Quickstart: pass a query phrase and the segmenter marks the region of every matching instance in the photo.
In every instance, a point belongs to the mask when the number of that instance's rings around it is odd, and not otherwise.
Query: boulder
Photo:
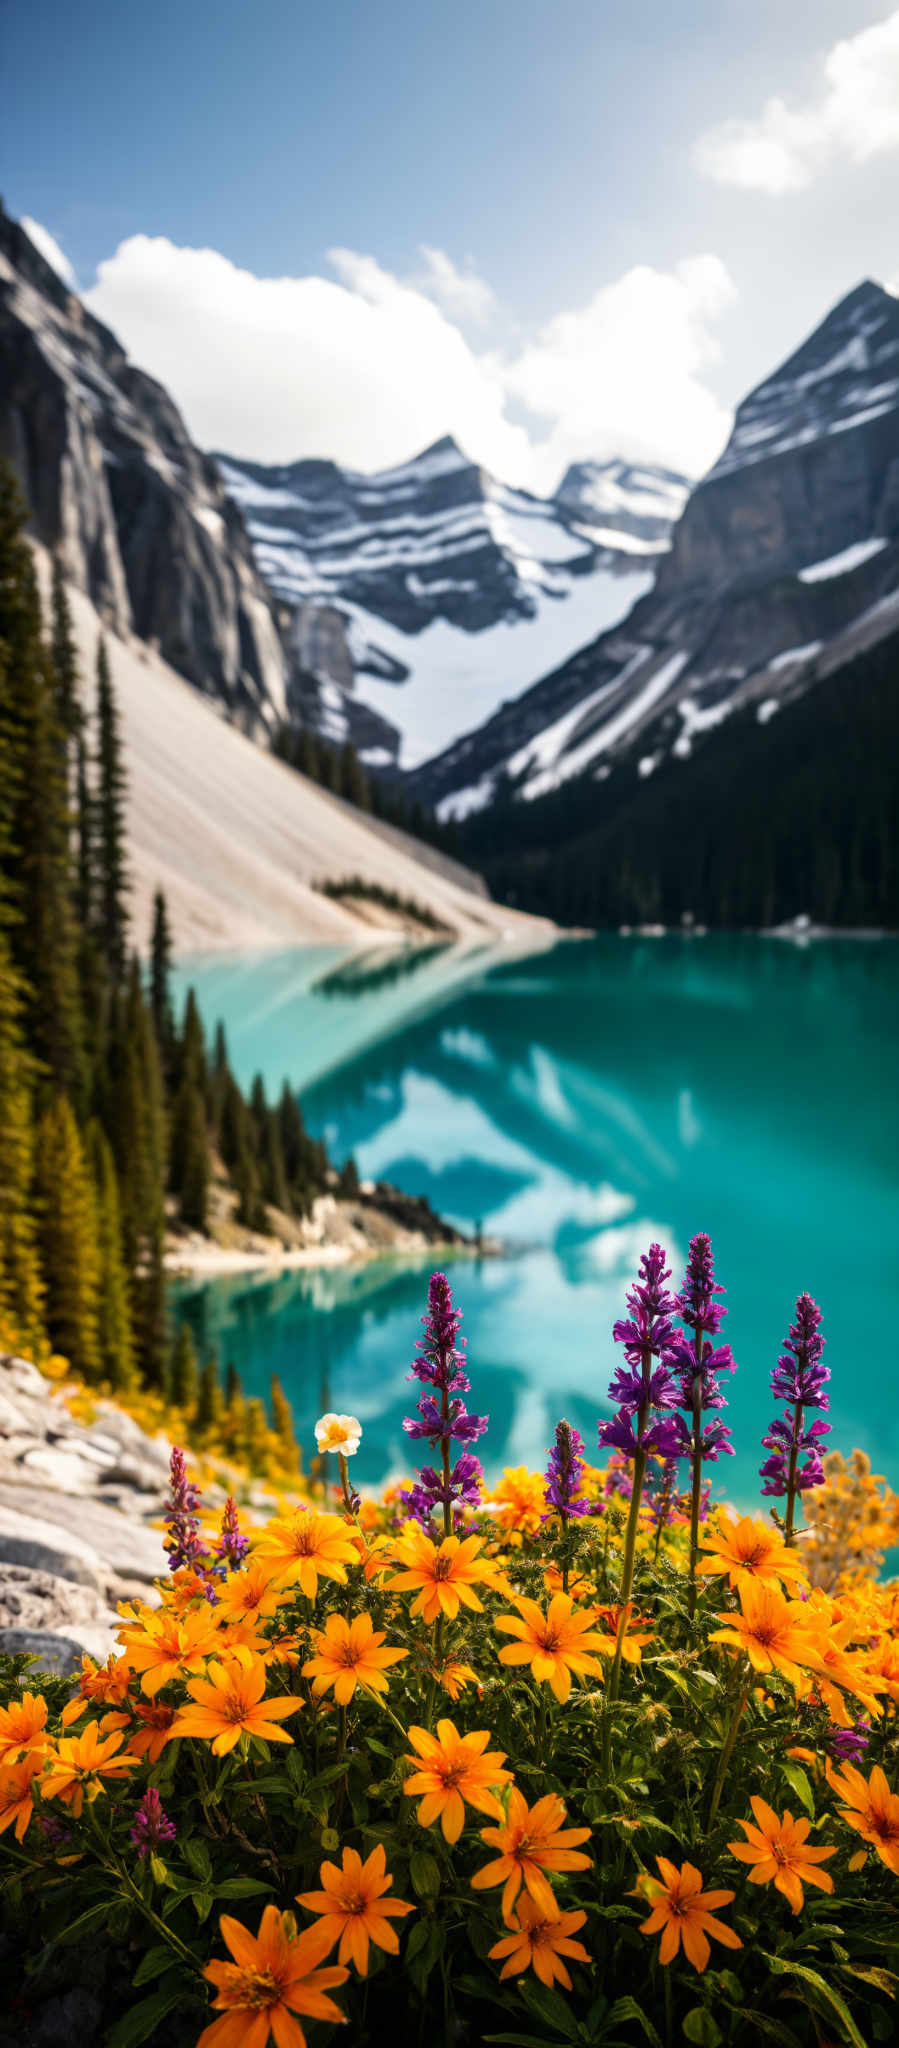
[[[68,1496],[46,1484],[32,1484],[30,1479],[10,1481],[8,1477],[0,1479],[0,1524],[13,1537],[21,1519],[28,1518],[28,1534],[37,1537],[32,1523],[39,1520],[45,1527],[41,1540],[47,1542],[46,1528],[55,1532],[50,1539],[60,1553],[66,1552],[91,1564],[95,1575],[99,1569],[103,1578],[121,1575],[150,1583],[165,1570],[165,1558],[162,1546],[162,1532],[101,1501]],[[158,1495],[158,1511],[161,1519],[162,1495]],[[88,1531],[91,1543],[86,1542],[81,1532]],[[15,1562],[28,1562],[28,1558],[17,1556]]]
[[[21,1566],[32,1570],[49,1572],[56,1578],[98,1588],[104,1575],[104,1562],[99,1552],[82,1537],[74,1527],[66,1528],[53,1515],[56,1496],[49,1495],[45,1503],[45,1512],[34,1514],[21,1512],[16,1505],[8,1505],[6,1499],[0,1499],[0,1572],[5,1580],[7,1567]]]
[[[81,1645],[70,1637],[21,1628],[0,1628],[0,1653],[7,1655],[31,1654],[40,1660],[38,1668],[45,1673],[67,1678],[80,1670],[83,1651]]]

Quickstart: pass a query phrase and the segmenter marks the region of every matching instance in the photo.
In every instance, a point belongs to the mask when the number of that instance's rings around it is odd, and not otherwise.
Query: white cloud
[[[719,182],[777,195],[806,188],[829,163],[842,158],[858,165],[885,151],[899,148],[899,10],[880,23],[836,44],[823,59],[824,88],[805,104],[791,108],[780,98],[770,98],[756,120],[727,119],[698,139],[694,154],[699,169]]]
[[[426,244],[421,246],[420,252],[426,268],[418,280],[421,290],[443,307],[451,315],[463,322],[470,322],[480,325],[487,321],[496,308],[495,296],[490,287],[470,267],[461,272],[444,251]]]
[[[477,351],[450,316],[449,301],[455,294],[460,318],[486,314],[493,302],[487,285],[430,248],[426,281],[398,279],[369,255],[336,248],[328,258],[337,277],[261,278],[238,268],[216,250],[177,247],[168,239],[134,235],[102,264],[86,303],[119,337],[133,358],[170,389],[198,443],[267,462],[319,454],[368,471],[403,461],[445,433],[453,433],[467,453],[508,481],[550,490],[570,459],[621,454],[698,472],[716,455],[726,435],[730,417],[701,381],[701,371],[718,354],[712,327],[735,296],[725,266],[711,254],[686,260],[667,273],[642,266],[598,291],[583,308],[560,313],[531,341],[504,355],[497,349]],[[439,287],[445,306],[432,302]]]
[[[77,291],[77,278],[73,267],[56,240],[47,228],[27,216],[22,216],[21,225],[35,248],[71,291]]]
[[[557,314],[506,370],[506,387],[534,413],[553,424],[537,451],[542,472],[557,476],[569,461],[589,456],[602,458],[621,453],[699,474],[719,452],[730,426],[730,414],[704,384],[698,374],[719,356],[712,325],[734,301],[737,294],[724,264],[712,254],[681,261],[670,273],[639,265],[610,286],[602,287],[582,309]]]

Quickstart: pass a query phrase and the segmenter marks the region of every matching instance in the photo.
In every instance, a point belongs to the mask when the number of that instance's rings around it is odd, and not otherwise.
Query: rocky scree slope
[[[899,619],[899,300],[869,281],[842,300],[801,348],[741,404],[723,456],[692,493],[657,568],[654,585],[618,627],[600,634],[518,699],[412,776],[413,791],[445,817],[481,810],[508,784],[530,801],[584,774],[602,783],[615,761],[630,760],[647,776],[666,758],[684,759],[738,707],[750,706],[764,724],[776,707],[893,631]]]
[[[653,570],[687,494],[687,480],[664,471],[630,469],[621,462],[570,468],[556,497],[544,499],[504,484],[472,461],[448,435],[404,465],[369,476],[320,459],[265,466],[223,454],[217,457],[226,488],[245,515],[258,568],[289,615],[288,638],[298,669],[309,679],[308,717],[331,738],[342,738],[364,704],[393,730],[362,749],[366,765],[376,768],[421,761],[493,711],[597,630],[620,619],[651,585]]]
[[[10,459],[22,483],[36,540],[61,551],[67,574],[115,631],[154,644],[170,665],[257,737],[277,730],[289,713],[289,667],[267,590],[258,574],[240,513],[223,488],[215,464],[195,447],[174,404],[159,383],[130,363],[114,335],[93,317],[38,253],[21,227],[0,208],[0,452]]]

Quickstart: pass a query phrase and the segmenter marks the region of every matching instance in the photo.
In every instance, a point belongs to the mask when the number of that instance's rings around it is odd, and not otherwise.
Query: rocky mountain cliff
[[[616,629],[602,633],[520,698],[425,766],[414,779],[416,793],[446,816],[468,816],[509,786],[530,801],[580,775],[604,780],[613,762],[632,757],[647,776],[669,755],[682,760],[736,708],[749,704],[764,723],[783,702],[891,631],[899,619],[899,301],[874,283],[865,283],[838,304],[803,347],[741,404],[725,453],[689,498],[666,553],[659,558],[654,587]]]
[[[218,456],[223,481],[246,518],[258,567],[282,605],[291,608],[290,640],[299,664],[322,678],[321,724],[339,719],[347,690],[399,731],[402,766],[420,762],[519,693],[603,626],[613,625],[652,584],[653,571],[687,495],[687,481],[668,472],[586,463],[569,470],[556,497],[544,499],[500,483],[446,436],[407,464],[369,476],[317,459],[271,467]],[[375,744],[364,756],[373,766],[388,766],[392,753]]]
[[[36,539],[62,552],[68,574],[116,631],[155,644],[168,663],[250,730],[260,734],[278,728],[288,711],[289,666],[268,593],[256,567],[240,513],[224,490],[215,464],[193,445],[175,405],[160,385],[129,362],[114,335],[90,315],[39,254],[22,228],[0,209],[0,452],[10,458],[22,482]]]

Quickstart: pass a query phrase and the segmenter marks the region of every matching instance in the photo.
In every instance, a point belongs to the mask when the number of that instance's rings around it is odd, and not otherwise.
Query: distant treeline
[[[465,822],[461,834],[464,858],[484,873],[495,897],[570,925],[601,926],[656,922],[675,926],[685,913],[712,927],[769,927],[803,913],[832,926],[899,927],[899,634],[824,679],[761,725],[752,709],[734,714],[685,760],[667,760],[643,780],[632,763],[617,767],[604,782],[585,775],[540,799],[524,803],[508,785],[491,807]]]
[[[69,608],[59,563],[54,564],[50,635],[45,637],[32,553],[24,537],[25,510],[11,469],[0,464],[0,1341],[63,1353],[89,1381],[165,1389],[170,1364],[165,1309],[164,1250],[167,1206],[186,1226],[205,1229],[215,1154],[236,1193],[239,1220],[262,1229],[269,1205],[298,1217],[333,1178],[323,1146],[307,1134],[298,1103],[287,1086],[273,1108],[258,1078],[247,1101],[233,1078],[220,1025],[210,1054],[192,990],[180,1021],[173,1016],[169,985],[171,947],[164,898],[157,893],[148,983],[129,945],[124,814],[125,778],[114,689],[104,641],[97,647],[95,716],[83,717]]]
[[[273,751],[284,761],[326,789],[365,812],[432,845],[452,857],[460,857],[462,842],[457,824],[453,819],[444,824],[417,799],[408,803],[399,779],[380,778],[365,770],[352,739],[335,745],[308,729],[283,725],[273,742]]]

